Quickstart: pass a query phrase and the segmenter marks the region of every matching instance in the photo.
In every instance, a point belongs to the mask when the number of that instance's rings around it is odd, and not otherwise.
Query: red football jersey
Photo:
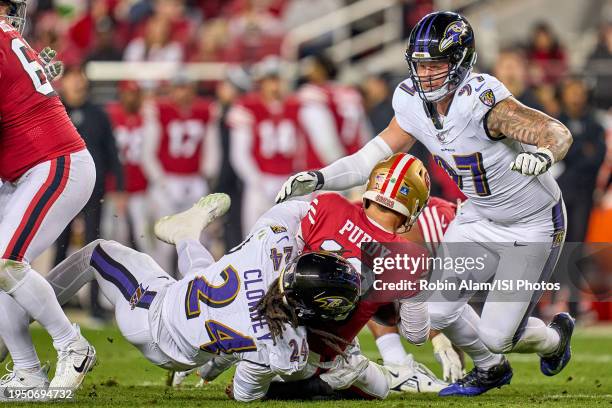
[[[85,143],[70,120],[62,103],[47,79],[37,53],[30,47],[17,30],[5,21],[0,21],[0,97],[0,179],[13,182],[29,169],[38,164],[48,160],[84,149]]]
[[[438,197],[430,197],[428,204],[418,218],[419,227],[423,236],[423,240],[432,254],[436,254],[436,249],[443,237],[449,225],[455,219],[457,208],[456,204]]]
[[[370,242],[411,244],[398,235],[386,231],[372,222],[366,215],[362,206],[355,205],[340,195],[331,193],[324,193],[312,200],[310,209],[301,222],[301,230],[305,251],[325,250],[337,253],[352,263],[360,271],[361,244]],[[362,299],[348,321],[340,325],[332,325],[324,328],[350,342],[373,316],[380,306],[385,303],[368,300]],[[309,343],[312,350],[327,358],[332,358],[336,354],[315,336],[309,336]],[[424,248],[415,245],[409,249],[413,255],[418,256],[425,254]],[[382,245],[379,250],[385,251]]]
[[[161,131],[161,138],[159,144],[158,157],[163,168],[167,173],[182,174],[198,174],[200,169],[203,146],[207,128],[213,117],[212,111],[213,105],[209,100],[202,98],[196,98],[190,108],[186,111],[182,110],[174,103],[166,99],[158,101],[158,118]]]
[[[353,154],[359,150],[371,135],[364,134],[364,127],[365,113],[362,98],[358,91],[351,87],[330,83],[323,85],[305,84],[298,92],[298,97],[302,103],[307,103],[312,102],[326,105],[334,119],[337,135],[341,144],[344,148],[347,155]],[[306,163],[308,169],[318,169],[325,165],[318,156],[306,137]]]
[[[298,104],[297,99],[291,98],[275,105],[269,105],[265,103],[261,96],[256,93],[244,95],[233,107],[228,116],[227,122],[230,127],[248,126],[251,130],[253,137],[252,154],[261,172],[274,175],[288,175],[294,172],[299,133],[299,129],[297,124]]]
[[[140,112],[132,113],[125,111],[121,104],[115,102],[108,105],[107,109],[112,125],[121,161],[123,165],[123,169],[125,180],[125,191],[129,193],[133,193],[145,191],[147,187],[147,180],[141,168],[142,149],[144,133],[142,116]]]

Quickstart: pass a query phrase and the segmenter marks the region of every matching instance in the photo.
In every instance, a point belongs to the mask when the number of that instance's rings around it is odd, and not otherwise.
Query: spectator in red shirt
[[[556,35],[547,23],[541,22],[534,26],[528,50],[528,57],[531,67],[531,78],[535,85],[546,84],[557,84],[567,71],[567,59],[565,51],[562,47]]]

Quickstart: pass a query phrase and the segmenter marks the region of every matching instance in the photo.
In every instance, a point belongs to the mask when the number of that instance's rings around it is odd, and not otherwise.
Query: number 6
[[[11,42],[11,48],[18,58],[27,74],[28,74],[37,92],[47,96],[54,94],[54,89],[48,81],[44,72],[43,68],[36,59],[36,57],[31,57],[32,52],[24,41],[20,38],[14,38]]]

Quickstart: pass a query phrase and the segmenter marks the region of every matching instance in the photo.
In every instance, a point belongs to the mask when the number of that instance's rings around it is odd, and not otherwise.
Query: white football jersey
[[[165,342],[162,336],[159,346],[168,355],[179,362],[189,366],[201,365],[217,354],[238,354],[239,359],[246,359],[269,367],[272,372],[290,374],[303,368],[308,352],[305,329],[301,327],[293,328],[287,325],[282,337],[274,345],[267,322],[258,318],[253,309],[286,265],[296,257],[298,252],[295,236],[282,225],[266,225],[256,230],[242,243],[209,267],[194,275],[189,275],[168,287],[164,297],[161,315],[163,329],[171,340]]]
[[[521,151],[535,151],[536,147],[503,137],[494,139],[489,136],[484,124],[487,114],[495,104],[511,95],[504,85],[493,76],[483,74],[471,73],[457,90],[446,117],[441,117],[443,128],[438,130],[427,114],[423,103],[409,78],[396,87],[393,98],[393,105],[396,119],[401,128],[423,143],[432,154],[437,164],[446,170],[473,205],[480,216],[498,222],[516,222],[527,218],[556,203],[560,197],[560,189],[549,172],[536,177],[523,175],[510,169],[510,165]]]

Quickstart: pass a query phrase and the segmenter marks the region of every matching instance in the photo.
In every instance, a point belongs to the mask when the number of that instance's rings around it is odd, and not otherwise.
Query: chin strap
[[[431,102],[423,102],[425,111],[426,111],[427,115],[432,121],[435,127],[439,130],[443,129],[443,126],[436,109],[433,103]]]

